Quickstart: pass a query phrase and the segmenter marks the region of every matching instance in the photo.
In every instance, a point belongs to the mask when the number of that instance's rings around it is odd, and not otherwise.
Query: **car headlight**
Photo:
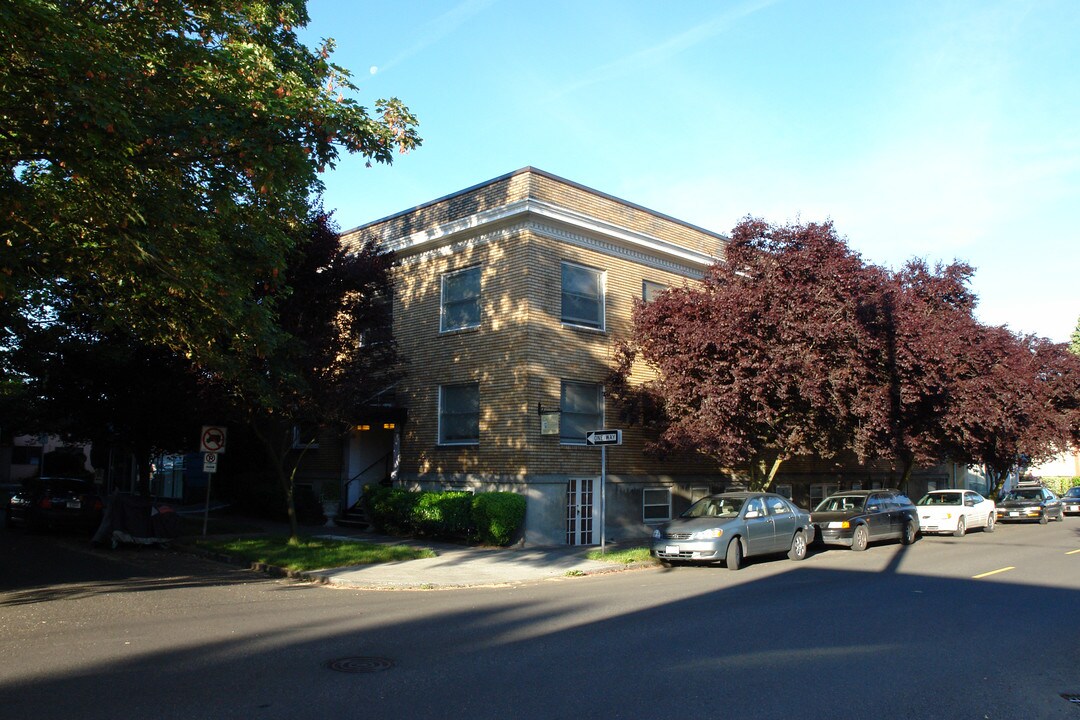
[[[834,521],[828,523],[827,527],[831,529],[848,529],[850,526],[850,521]]]
[[[699,540],[713,539],[720,538],[723,534],[723,529],[717,528],[713,528],[700,531],[694,534],[693,538]]]

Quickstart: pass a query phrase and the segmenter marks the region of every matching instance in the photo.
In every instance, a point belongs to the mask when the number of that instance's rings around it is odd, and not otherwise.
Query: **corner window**
[[[603,393],[601,384],[563,381],[561,386],[560,405],[561,412],[560,425],[560,440],[562,444],[585,444],[585,436],[587,432],[603,429]]]
[[[667,289],[666,285],[648,280],[644,280],[643,283],[642,298],[645,303],[650,303],[662,292]]]
[[[479,327],[481,314],[480,301],[481,280],[480,267],[473,267],[442,275],[441,300],[441,313],[440,330],[444,332]]]
[[[671,489],[664,487],[657,488],[643,488],[643,521],[647,523],[671,520]]]
[[[440,445],[470,445],[479,443],[479,383],[441,386],[439,398],[439,425],[438,436]]]
[[[565,323],[584,327],[604,329],[604,302],[603,273],[597,270],[564,262],[562,268],[561,320]]]

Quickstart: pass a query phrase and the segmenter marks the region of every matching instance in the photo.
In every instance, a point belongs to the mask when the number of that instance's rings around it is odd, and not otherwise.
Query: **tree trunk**
[[[904,458],[903,469],[898,488],[902,493],[907,494],[909,482],[915,465],[913,458]]]
[[[283,467],[284,463],[285,453],[280,450],[271,439],[272,432],[266,432],[256,419],[251,424],[253,432],[262,445],[272,468],[285,495],[286,503],[286,510],[290,528],[289,544],[295,544],[298,539],[298,526],[294,496],[294,489],[295,467],[292,473],[287,475]]]

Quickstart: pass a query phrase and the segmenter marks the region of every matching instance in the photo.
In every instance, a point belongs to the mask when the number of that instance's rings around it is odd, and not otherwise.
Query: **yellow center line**
[[[973,579],[979,579],[994,575],[1000,573],[1015,569],[1015,566],[1010,566],[973,576]]]
[[[1074,549],[1076,550],[1069,551],[1064,554],[1069,555],[1080,553],[1080,549]]]

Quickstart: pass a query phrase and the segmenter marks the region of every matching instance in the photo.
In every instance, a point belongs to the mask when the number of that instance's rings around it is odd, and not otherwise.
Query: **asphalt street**
[[[1080,518],[1061,523],[1001,526],[994,534],[924,538],[912,546],[882,543],[862,553],[830,548],[797,563],[783,558],[753,561],[736,573],[720,567],[683,567],[552,578],[504,586],[423,591],[338,588],[266,576],[188,555],[152,549],[107,551],[90,549],[78,538],[0,532],[0,717],[68,718],[682,718],[1079,718],[1080,709],[1062,695],[1080,695],[1080,630],[1073,619],[1080,604]]]

